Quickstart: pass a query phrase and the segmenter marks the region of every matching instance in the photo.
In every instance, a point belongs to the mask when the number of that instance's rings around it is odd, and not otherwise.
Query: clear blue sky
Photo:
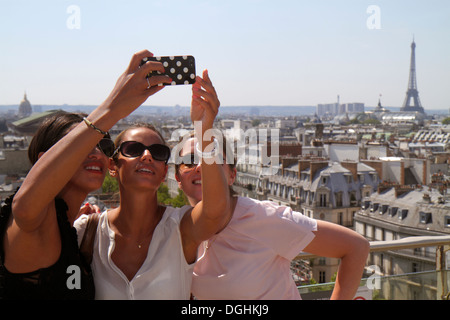
[[[63,104],[99,104],[104,100],[127,65],[133,52],[146,48],[158,55],[192,54],[196,57],[198,73],[207,67],[223,106],[284,105],[314,105],[335,102],[339,94],[341,102],[362,102],[369,106],[375,106],[381,93],[384,106],[401,106],[406,93],[409,72],[410,46],[414,34],[416,45],[416,58],[419,94],[425,109],[449,109],[450,103],[450,0],[397,0],[393,1],[361,0],[266,0],[148,0],[144,1],[62,0],[9,0],[0,0],[0,104],[19,104],[25,90],[32,105]],[[146,105],[170,106],[190,104],[190,88],[185,86],[167,88],[147,100]],[[72,5],[79,7],[79,29],[69,29],[67,22],[77,23],[67,9]],[[379,7],[379,13],[366,11],[371,4]]]

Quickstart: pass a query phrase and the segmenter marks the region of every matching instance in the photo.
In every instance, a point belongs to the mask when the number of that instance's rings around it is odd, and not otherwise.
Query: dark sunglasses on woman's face
[[[97,145],[97,148],[101,150],[107,157],[111,157],[114,153],[115,149],[114,142],[109,138],[102,138]]]
[[[199,165],[200,161],[199,162],[199,157],[192,153],[190,153],[183,156],[179,156],[178,158],[178,162],[177,163],[179,167],[179,170],[185,172],[189,171],[195,168]],[[223,159],[223,162],[216,162],[219,164],[225,164],[227,159]]]
[[[180,158],[179,168],[183,171],[187,171],[192,169],[196,167],[199,163],[199,159],[192,153],[188,154],[187,154],[181,157]]]
[[[170,157],[170,149],[168,146],[161,144],[153,144],[149,146],[145,146],[145,145],[139,142],[135,141],[126,141],[121,143],[121,145],[115,150],[114,155],[115,155],[119,152],[126,157],[138,157],[142,155],[145,150],[149,150],[151,155],[154,160],[163,161],[167,163]]]

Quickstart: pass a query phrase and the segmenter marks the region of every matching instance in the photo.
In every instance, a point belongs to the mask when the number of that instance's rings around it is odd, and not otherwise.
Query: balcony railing
[[[381,252],[428,247],[436,247],[436,253],[435,257],[436,265],[436,269],[431,271],[409,273],[397,275],[385,275],[380,273],[381,268],[376,266],[367,266],[365,270],[374,272],[374,274],[362,280],[356,297],[367,299],[412,300],[446,300],[450,299],[450,235],[448,236],[425,236],[409,237],[398,240],[388,241],[376,241],[370,242],[370,252]],[[298,289],[303,299],[328,299],[335,283],[326,283],[324,284],[309,285],[299,286]],[[306,253],[301,253],[294,260],[305,260],[319,257]]]

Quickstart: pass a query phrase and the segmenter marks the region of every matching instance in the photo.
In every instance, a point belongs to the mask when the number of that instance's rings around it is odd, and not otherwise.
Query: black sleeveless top
[[[61,253],[59,258],[56,263],[49,267],[26,273],[12,273],[7,270],[4,265],[5,257],[3,243],[5,233],[11,213],[12,195],[6,199],[0,213],[0,299],[94,299],[95,291],[91,269],[84,258],[81,254],[78,246],[76,229],[70,225],[67,216],[68,207],[63,199],[55,199],[55,205],[61,240]]]

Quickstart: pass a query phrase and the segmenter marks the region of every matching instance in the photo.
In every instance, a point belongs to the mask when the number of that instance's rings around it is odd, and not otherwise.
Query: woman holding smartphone
[[[281,206],[269,201],[260,201],[234,195],[230,191],[230,200],[232,216],[223,229],[201,245],[198,252],[198,260],[195,266],[192,285],[192,293],[197,299],[230,300],[293,300],[301,298],[290,272],[290,262],[302,251],[321,256],[341,259],[332,299],[352,299],[359,285],[369,249],[369,243],[365,238],[350,229],[328,222],[309,218],[285,206]],[[194,154],[193,139],[188,139],[181,149],[175,175],[179,185],[193,206],[203,199],[200,191],[204,186],[198,183],[204,174],[204,164],[192,162]],[[226,153],[228,149],[224,141],[220,159],[230,188],[236,177],[235,159]]]
[[[146,49],[134,55],[127,69],[119,78],[109,97],[91,113],[86,117],[69,118],[63,115],[46,124],[39,130],[30,147],[31,160],[34,164],[20,188],[2,210],[0,218],[0,298],[11,299],[88,299],[94,297],[94,287],[88,268],[78,249],[76,232],[72,227],[74,221],[78,216],[81,205],[88,193],[99,188],[102,184],[108,165],[108,159],[101,151],[106,145],[97,146],[113,125],[136,109],[150,96],[163,88],[158,84],[170,83],[171,79],[166,76],[155,76],[149,79],[147,75],[153,71],[164,72],[164,68],[160,62],[149,62],[139,67],[142,58],[153,55]],[[72,276],[81,278],[72,281]]]
[[[201,123],[201,129],[196,132],[196,137],[203,143],[197,149],[199,156],[211,160],[204,164],[202,182],[205,187],[202,191],[204,201],[199,201],[194,207],[186,206],[180,208],[164,207],[157,203],[157,190],[165,178],[170,151],[160,134],[153,127],[143,125],[130,127],[116,137],[116,152],[111,160],[110,175],[118,179],[120,196],[119,207],[103,212],[100,217],[94,244],[92,267],[96,289],[96,299],[190,299],[192,271],[197,255],[197,249],[201,242],[207,239],[223,228],[230,216],[228,186],[222,168],[215,160],[215,156],[204,151],[214,146],[214,141],[203,134],[212,127],[220,104],[206,70],[202,77],[197,77],[193,90],[191,113],[191,121]],[[88,217],[82,216],[76,223],[80,238],[86,229]]]

